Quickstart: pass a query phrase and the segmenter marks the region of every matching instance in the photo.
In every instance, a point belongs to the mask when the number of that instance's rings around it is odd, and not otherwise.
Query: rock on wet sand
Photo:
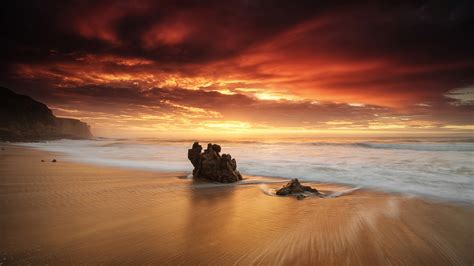
[[[314,194],[319,196],[322,195],[318,190],[309,186],[305,186],[301,184],[297,178],[294,178],[288,183],[284,186],[276,191],[276,195],[280,196],[295,195],[298,200],[304,199],[307,195],[305,194],[308,193]]]

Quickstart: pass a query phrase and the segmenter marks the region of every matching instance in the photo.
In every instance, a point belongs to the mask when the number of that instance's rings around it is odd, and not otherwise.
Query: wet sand
[[[247,177],[246,184],[221,186],[186,178],[187,173],[160,173],[120,169],[68,162],[59,155],[3,144],[0,154],[0,264],[177,264],[208,264],[229,265],[268,264],[383,265],[473,265],[473,206],[459,206],[361,189],[351,194],[329,199],[309,198],[301,201],[291,197],[278,197],[265,195],[257,183],[279,180],[254,177]],[[348,189],[344,186],[310,183],[326,193]],[[281,184],[267,184],[272,189]],[[49,162],[54,158],[58,159],[57,163]]]

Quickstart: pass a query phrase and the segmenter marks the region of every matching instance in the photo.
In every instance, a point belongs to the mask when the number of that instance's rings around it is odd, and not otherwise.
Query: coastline
[[[464,203],[471,205],[474,200],[474,188],[470,178],[474,175],[474,169],[471,165],[474,148],[474,143],[450,143],[438,142],[434,143],[424,142],[407,144],[402,142],[387,144],[368,142],[363,145],[356,140],[341,139],[341,141],[328,144],[321,142],[302,143],[296,142],[281,144],[255,143],[227,143],[222,153],[230,152],[238,161],[238,170],[247,175],[284,178],[288,179],[296,177],[305,182],[311,182],[360,186],[386,192],[418,196],[443,202]],[[23,143],[14,145],[30,147],[40,150],[59,153],[67,157],[70,161],[103,166],[161,172],[190,172],[191,164],[185,155],[189,146],[180,142],[157,142],[136,140],[110,139],[108,140],[63,140],[39,143]],[[260,152],[249,152],[257,149]]]
[[[123,263],[146,264],[261,264],[453,264],[472,265],[473,213],[472,206],[460,206],[364,189],[341,197],[328,199],[310,198],[300,201],[290,197],[272,197],[263,193],[259,183],[270,181],[285,181],[258,177],[246,177],[247,184],[222,186],[186,178],[188,173],[133,170],[69,162],[61,155],[3,143],[0,157],[0,195],[1,199],[0,228],[3,240],[0,246],[0,263],[109,264]],[[348,186],[331,184],[307,183],[324,192],[344,191]],[[281,185],[266,184],[272,189]],[[50,162],[54,157],[58,163]]]

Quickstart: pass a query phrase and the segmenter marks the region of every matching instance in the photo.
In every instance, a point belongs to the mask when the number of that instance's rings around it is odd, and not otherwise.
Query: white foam
[[[435,143],[431,142],[397,143],[358,142],[346,143],[269,143],[247,142],[226,142],[223,146],[223,153],[229,153],[237,159],[239,170],[244,174],[274,177],[297,178],[308,181],[339,183],[375,188],[406,193],[420,194],[445,199],[470,202],[474,201],[473,185],[474,167],[474,143],[446,142]],[[118,140],[62,140],[42,143],[25,143],[20,145],[66,154],[71,160],[110,166],[162,171],[192,171],[192,167],[187,158],[188,142],[173,142]]]
[[[325,196],[325,198],[334,198],[353,193],[355,191],[360,189],[360,187],[356,187],[354,188],[341,191],[334,192],[330,194]]]
[[[261,191],[265,194],[271,196],[275,196],[276,194],[275,189],[271,189],[267,184],[259,184],[258,186]]]

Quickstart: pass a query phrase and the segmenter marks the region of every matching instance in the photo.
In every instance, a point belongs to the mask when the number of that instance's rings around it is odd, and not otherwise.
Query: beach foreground
[[[281,183],[259,184],[281,180],[246,176],[243,184],[223,185],[195,181],[186,177],[189,173],[165,173],[138,171],[67,162],[59,155],[4,144],[0,157],[0,264],[72,264],[115,264],[120,263],[147,264],[319,264],[407,264],[442,265],[451,264],[472,265],[473,214],[471,206],[459,206],[361,189],[351,194],[329,199],[309,198],[300,201],[290,197],[276,197],[265,194],[262,190],[280,187]],[[338,185],[310,183],[325,193],[349,189]],[[59,160],[55,163],[50,162],[54,158]]]

